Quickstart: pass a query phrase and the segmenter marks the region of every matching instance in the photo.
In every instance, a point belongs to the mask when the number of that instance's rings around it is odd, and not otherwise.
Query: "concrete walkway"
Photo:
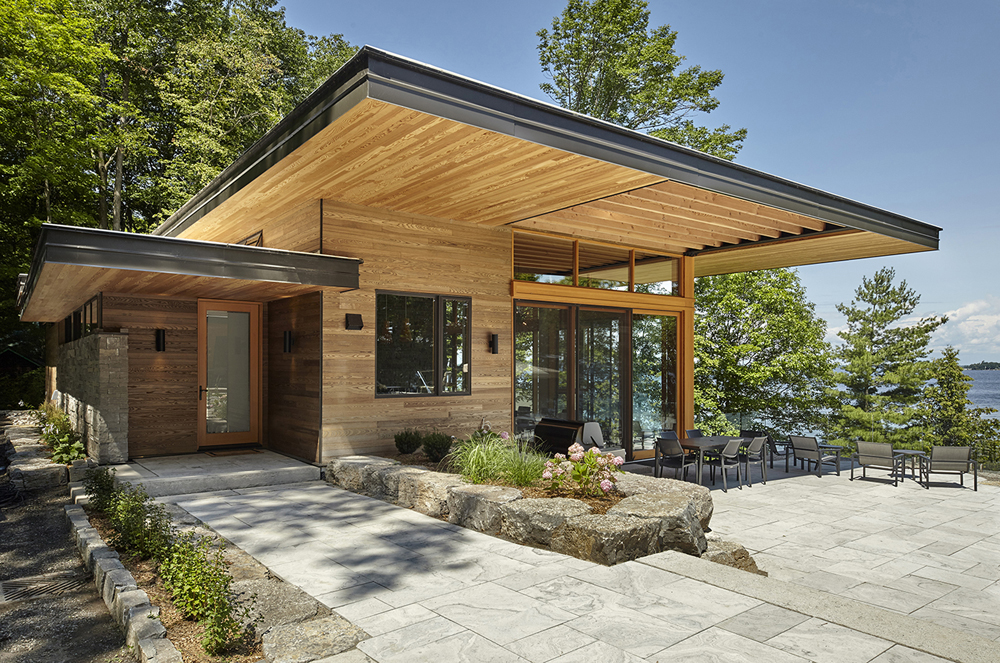
[[[971,489],[972,477],[966,477],[966,489],[945,474],[928,490],[909,478],[894,487],[884,471],[870,471],[868,479],[849,481],[849,471],[817,477],[797,470],[786,476],[782,461],[767,484],[727,492],[712,490],[715,509],[711,527],[724,537],[741,542],[772,578],[853,599],[1000,642],[1000,487],[980,483],[978,493]]]
[[[378,663],[517,661],[766,661],[865,662],[1000,661],[994,641],[791,582],[757,576],[677,553],[664,553],[608,568],[547,551],[521,546],[318,482],[290,486],[232,490],[172,499],[291,583],[298,586],[370,634],[357,648]],[[355,651],[328,659],[325,663],[366,660]],[[753,490],[754,496],[779,488],[779,481]],[[751,488],[729,494],[749,496]]]

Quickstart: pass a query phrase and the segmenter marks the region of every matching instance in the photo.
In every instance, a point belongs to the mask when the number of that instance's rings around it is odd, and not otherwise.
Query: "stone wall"
[[[57,370],[57,391],[54,397],[70,418],[85,443],[88,455],[102,465],[128,462],[128,335],[123,333],[105,333],[101,332],[61,345]]]

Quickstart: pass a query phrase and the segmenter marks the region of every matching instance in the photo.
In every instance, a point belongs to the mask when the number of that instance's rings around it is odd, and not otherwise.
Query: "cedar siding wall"
[[[268,317],[266,344],[268,397],[267,403],[269,448],[311,462],[319,461],[319,444],[321,377],[321,349],[323,318],[321,292],[273,301],[267,305]],[[293,343],[291,354],[283,352],[283,333],[286,329],[292,331]]]
[[[160,455],[197,451],[197,301],[186,299],[161,299],[103,295],[103,323],[106,330],[128,329],[128,386],[129,456]],[[155,331],[158,327],[166,330],[166,351],[155,352]]]
[[[508,429],[511,421],[511,358],[512,300],[510,294],[511,264],[511,233],[507,228],[487,228],[469,224],[324,200],[323,253],[362,258],[360,290],[342,293],[323,292],[324,329],[323,344],[322,461],[331,457],[393,449],[393,434],[408,427],[463,436],[479,426],[484,417],[498,429]],[[472,392],[469,396],[375,398],[376,290],[468,296],[472,299],[472,325],[471,352]],[[365,323],[362,331],[345,330],[345,313],[360,313]],[[500,334],[500,354],[489,354],[488,334]]]
[[[204,221],[195,224],[179,236],[184,238],[229,243],[238,242],[259,231],[263,231],[263,246],[278,249],[314,253],[320,251],[320,200],[312,200],[307,202],[292,206],[286,211],[269,218],[228,220],[222,224]]]

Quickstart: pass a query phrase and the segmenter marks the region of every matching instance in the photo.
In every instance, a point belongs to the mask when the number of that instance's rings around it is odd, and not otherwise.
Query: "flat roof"
[[[66,226],[44,224],[35,249],[31,266],[18,294],[18,305],[23,321],[54,322],[62,319],[99,291],[154,296],[182,296],[261,300],[275,299],[328,288],[344,291],[358,288],[361,260],[321,254],[303,253],[266,248]],[[35,292],[45,292],[44,297],[35,296]]]
[[[153,233],[172,237],[186,233],[203,217],[235,212],[244,198],[265,199],[283,195],[270,179],[301,183],[300,197],[341,199],[353,203],[481,223],[615,241],[604,227],[609,222],[648,236],[648,248],[703,258],[700,273],[738,272],[743,264],[752,269],[938,249],[939,227],[779,177],[420,63],[367,45],[344,66]],[[329,184],[329,174],[347,167],[348,133],[367,130],[366,139],[378,132],[380,152],[367,163],[349,162],[362,182]],[[404,166],[430,137],[444,143],[456,136],[462,136],[461,147],[432,160],[435,173]],[[452,180],[454,192],[470,202],[468,207],[447,199],[448,188],[434,202],[419,183]],[[487,144],[493,144],[494,160],[487,168],[484,155],[478,166],[462,156]],[[307,172],[306,156],[326,158],[325,175]],[[419,121],[424,135],[406,135],[407,124]],[[481,186],[469,173],[492,177],[490,187]],[[805,239],[815,240],[794,250],[780,244]],[[537,183],[529,190],[507,190],[533,178]],[[386,164],[397,169],[394,180],[379,174]],[[412,192],[391,188],[397,182],[408,183]],[[801,247],[810,246],[810,257],[802,255]],[[821,239],[827,250],[815,250]],[[537,164],[546,163],[542,176]]]

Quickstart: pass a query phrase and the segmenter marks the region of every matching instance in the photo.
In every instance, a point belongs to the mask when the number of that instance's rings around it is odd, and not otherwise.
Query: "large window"
[[[445,395],[468,394],[471,390],[470,345],[471,327],[471,302],[468,298],[402,293],[376,293],[377,342],[376,347],[376,395]]]

